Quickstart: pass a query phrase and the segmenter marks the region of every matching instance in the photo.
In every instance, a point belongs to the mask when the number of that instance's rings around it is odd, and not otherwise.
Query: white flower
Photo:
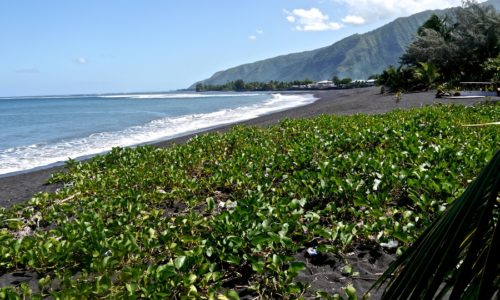
[[[398,241],[394,240],[389,240],[388,243],[380,243],[380,247],[381,245],[382,247],[390,249],[397,248],[399,244]]]

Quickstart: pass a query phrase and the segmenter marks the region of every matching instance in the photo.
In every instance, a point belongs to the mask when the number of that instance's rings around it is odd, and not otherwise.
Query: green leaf
[[[259,273],[262,273],[264,271],[265,263],[262,261],[256,261],[252,263],[252,268],[255,272]]]
[[[206,254],[209,258],[210,257],[213,255],[213,249],[212,247],[208,247],[206,250]]]
[[[306,268],[306,267],[305,263],[301,262],[291,262],[289,267],[288,271],[292,273],[297,273],[302,270]]]
[[[129,295],[134,295],[137,289],[137,284],[133,283],[126,283],[126,288],[129,293]]]
[[[206,200],[207,205],[207,209],[208,211],[212,211],[213,210],[215,206],[215,202],[213,198],[211,197],[207,197]]]
[[[97,280],[97,291],[100,293],[102,293],[108,290],[111,286],[111,280],[109,276],[105,275],[101,276],[99,276]]]
[[[226,294],[228,298],[228,299],[233,300],[239,300],[240,298],[237,292],[233,290],[231,290]]]
[[[193,285],[196,281],[197,280],[197,276],[194,274],[189,274],[188,276],[184,278],[184,284],[185,286],[189,286]]]
[[[342,269],[342,274],[348,276],[352,274],[353,273],[353,269],[351,265],[345,265]]]
[[[198,291],[195,285],[190,285],[188,289],[188,295],[193,296],[198,296]]]
[[[228,255],[225,259],[225,261],[230,263],[234,265],[239,265],[241,261],[241,258],[235,255]]]
[[[165,280],[167,278],[172,277],[176,275],[176,268],[175,266],[167,264],[165,264],[157,267],[156,272],[156,277],[159,279]],[[182,268],[182,266],[179,268],[177,268],[178,269]]]
[[[344,288],[344,290],[348,298],[346,299],[351,300],[358,300],[358,299],[357,295],[356,290],[352,284],[351,284]]]
[[[174,265],[177,270],[179,270],[183,267],[185,263],[187,258],[185,257],[187,256],[179,256],[181,257],[177,257],[174,262]]]

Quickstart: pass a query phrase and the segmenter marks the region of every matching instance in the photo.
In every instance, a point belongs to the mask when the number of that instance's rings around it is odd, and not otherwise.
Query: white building
[[[368,79],[366,82],[367,85],[370,86],[374,86],[376,83],[376,79]]]
[[[336,86],[332,81],[328,80],[325,80],[317,82],[314,84],[315,88],[321,89],[332,88],[336,87]]]

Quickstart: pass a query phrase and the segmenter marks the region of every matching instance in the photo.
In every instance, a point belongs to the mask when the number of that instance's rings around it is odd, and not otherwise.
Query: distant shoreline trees
[[[278,91],[293,90],[320,89],[325,89],[325,87],[318,87],[317,83],[309,79],[290,81],[291,82],[270,80],[269,82],[246,82],[241,79],[238,79],[234,81],[229,81],[224,84],[216,85],[197,83],[195,87],[196,92],[215,91],[234,91],[238,92],[249,91]],[[338,88],[342,89],[349,88],[357,88],[369,86],[364,80],[358,81],[354,81],[350,78],[345,78],[341,79],[334,75],[331,82],[335,85],[327,88]],[[376,75],[372,75],[369,79],[375,79]]]
[[[197,92],[210,91],[267,91],[286,90],[291,89],[295,86],[306,86],[315,82],[309,79],[290,81],[292,82],[278,81],[272,80],[268,82],[245,82],[241,79],[239,79],[234,81],[230,81],[224,84],[218,85],[207,85],[202,83],[198,83],[195,88]]]

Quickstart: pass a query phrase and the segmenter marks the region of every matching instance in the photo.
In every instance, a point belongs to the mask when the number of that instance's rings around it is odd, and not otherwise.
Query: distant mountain
[[[239,79],[249,82],[255,81],[266,82],[271,80],[286,81],[301,80],[308,78],[316,81],[331,78],[334,74],[341,78],[348,77],[355,79],[365,79],[371,75],[380,73],[389,65],[399,65],[399,58],[404,52],[408,44],[414,40],[418,28],[434,13],[440,15],[447,13],[449,9],[443,10],[425,11],[406,17],[399,18],[375,30],[362,34],[355,34],[341,40],[329,46],[314,50],[290,54],[242,65],[218,72],[209,78],[200,82],[213,85],[220,84]],[[484,3],[495,6],[500,11],[500,0],[491,0]],[[195,88],[196,83],[190,87]]]

